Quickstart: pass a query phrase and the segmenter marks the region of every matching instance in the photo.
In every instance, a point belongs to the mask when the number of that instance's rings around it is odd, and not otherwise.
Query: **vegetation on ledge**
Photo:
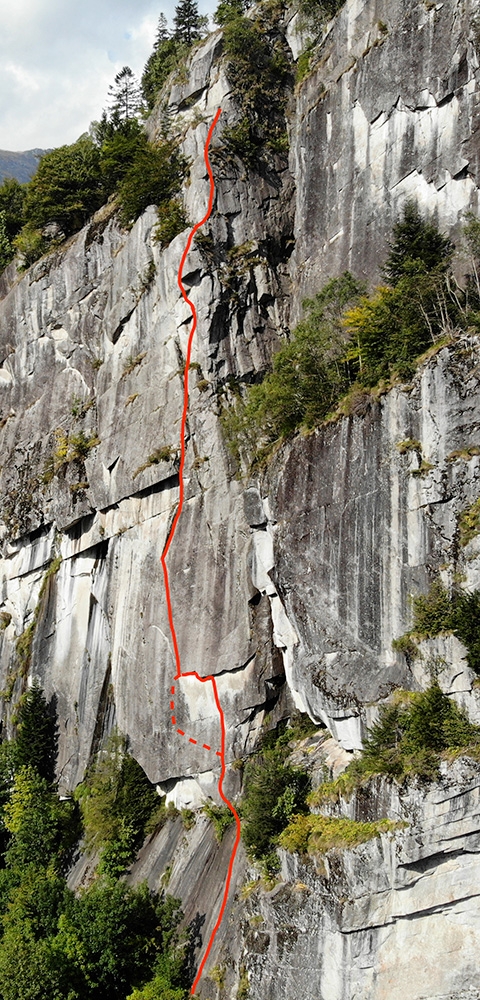
[[[242,824],[242,836],[249,858],[258,864],[265,876],[269,877],[278,870],[279,863],[276,851],[279,836],[286,827],[294,815],[308,813],[307,796],[310,789],[310,778],[305,771],[285,763],[291,751],[291,742],[305,735],[305,722],[298,721],[295,725],[288,729],[282,724],[277,730],[264,735],[259,750],[250,758],[245,767],[243,792],[240,808]]]
[[[476,590],[471,593],[467,593],[455,587],[450,593],[438,578],[432,584],[427,594],[412,596],[411,601],[413,613],[413,624],[412,629],[399,638],[393,640],[392,647],[412,659],[419,654],[417,643],[424,639],[433,638],[439,635],[453,633],[464,644],[468,652],[468,664],[476,673],[480,675],[480,591]]]
[[[307,805],[316,811],[339,802],[341,796],[348,798],[361,787],[366,788],[370,779],[378,775],[384,775],[402,782],[409,778],[415,777],[426,782],[438,780],[441,759],[449,759],[461,753],[480,759],[480,728],[470,723],[464,712],[442,692],[436,681],[423,693],[398,691],[389,705],[381,707],[379,721],[369,730],[361,753],[336,780],[323,783],[307,796]],[[326,816],[304,810],[294,813],[278,838],[278,844],[287,850],[306,855],[322,854],[334,848],[351,848],[383,833],[393,832],[406,824],[383,818],[370,822],[358,822],[348,818]]]
[[[367,296],[364,285],[347,272],[328,282],[315,298],[304,301],[305,317],[273,358],[273,370],[222,411],[222,423],[227,442],[235,456],[250,464],[267,455],[275,443],[298,431],[310,431],[335,414],[363,414],[375,396],[384,392],[397,380],[410,379],[419,361],[427,350],[448,342],[456,331],[480,327],[480,288],[472,278],[462,290],[456,285],[451,268],[453,245],[433,225],[423,220],[415,205],[410,202],[394,228],[390,251],[384,266],[384,274],[389,283]],[[474,275],[480,262],[480,222],[471,219],[464,232]]]
[[[129,67],[124,67],[117,75],[110,96],[111,107],[75,143],[57,148],[42,156],[36,173],[29,183],[22,185],[8,178],[0,186],[0,271],[18,254],[22,267],[28,267],[45,253],[58,247],[71,235],[78,231],[109,198],[114,198],[122,225],[129,227],[149,205],[170,206],[162,236],[164,244],[175,235],[182,218],[178,208],[172,209],[172,201],[179,192],[186,170],[186,162],[178,151],[177,144],[166,134],[155,143],[150,143],[140,119],[144,107],[138,83]]]
[[[387,819],[368,822],[357,821],[347,818],[329,817],[313,814],[295,816],[279,837],[280,846],[293,853],[304,855],[324,854],[333,849],[349,849],[374,838],[382,833],[393,832],[404,825]]]

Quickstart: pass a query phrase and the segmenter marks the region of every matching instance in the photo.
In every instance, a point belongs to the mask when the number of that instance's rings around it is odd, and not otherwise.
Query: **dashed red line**
[[[202,677],[195,671],[188,673],[182,671],[177,635],[174,623],[168,572],[166,561],[169,550],[173,540],[184,502],[184,471],[186,452],[185,432],[189,398],[189,370],[193,339],[197,324],[197,316],[195,306],[188,297],[182,282],[183,268],[195,234],[208,219],[212,211],[215,186],[211,167],[208,156],[208,151],[213,132],[221,113],[219,108],[209,129],[204,151],[204,158],[210,184],[207,214],[190,231],[178,270],[178,283],[183,299],[189,306],[192,314],[193,322],[188,339],[184,373],[184,393],[180,437],[179,492],[178,504],[161,558],[161,562],[164,576],[168,617],[174,653],[176,668],[175,680],[188,676],[194,676],[202,683],[211,683],[215,702],[219,717],[221,738],[221,749],[216,751],[216,755],[220,757],[221,766],[218,788],[219,794],[234,816],[236,825],[236,836],[229,863],[222,900],[218,915],[197,971],[191,990],[193,995],[201,977],[215,938],[222,921],[227,903],[236,853],[240,842],[240,819],[234,807],[223,793],[223,782],[226,771],[225,754],[226,732],[224,713],[220,703],[215,676]],[[176,733],[185,737],[185,732],[177,728]],[[212,750],[209,745],[203,744],[203,749]],[[175,716],[172,716],[172,725],[176,725]],[[195,739],[189,737],[189,742],[198,743]],[[174,684],[171,688],[172,697],[175,693]],[[174,707],[174,703],[170,703],[171,711]]]
[[[190,743],[198,745],[198,741],[194,738],[188,737]],[[206,751],[211,751],[211,747],[203,742],[202,746]],[[173,726],[176,726],[176,719],[175,715],[172,715],[171,720]],[[170,702],[170,710],[173,711],[175,704],[172,699]],[[177,733],[184,736],[187,734],[183,731],[177,729]],[[221,751],[216,751],[217,755],[221,756]],[[176,688],[172,687],[172,692],[173,694]]]

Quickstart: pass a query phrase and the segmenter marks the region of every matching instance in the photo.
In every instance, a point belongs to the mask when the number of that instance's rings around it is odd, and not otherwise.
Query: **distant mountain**
[[[0,183],[6,177],[13,177],[23,183],[28,181],[36,171],[39,159],[47,150],[36,148],[26,151],[14,152],[12,151],[0,150]]]

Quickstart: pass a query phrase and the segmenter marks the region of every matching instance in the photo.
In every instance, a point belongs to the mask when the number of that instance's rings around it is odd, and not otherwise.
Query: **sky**
[[[16,151],[38,148],[49,148],[73,142],[87,129],[92,120],[97,120],[107,105],[108,89],[118,71],[126,64],[139,76],[153,47],[159,13],[163,12],[171,25],[176,0],[32,0],[0,0],[0,149]],[[211,13],[217,5],[211,0],[200,0],[200,13]]]

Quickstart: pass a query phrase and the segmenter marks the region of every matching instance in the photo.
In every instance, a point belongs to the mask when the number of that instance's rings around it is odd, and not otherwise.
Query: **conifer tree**
[[[52,716],[42,690],[38,685],[34,684],[27,693],[20,707],[18,715],[19,720],[16,740],[15,755],[15,762],[17,767],[32,766],[40,777],[50,783],[54,781],[57,750],[57,732],[56,719]]]
[[[161,13],[158,21],[156,37],[153,50],[145,66],[141,80],[141,86],[143,97],[149,109],[153,109],[158,94],[165,81],[177,63],[177,54],[181,43],[169,31],[165,15]]]
[[[161,45],[170,38],[170,32],[168,29],[168,24],[166,16],[161,12],[159,16],[157,27],[156,37],[154,45],[154,52],[156,52]]]
[[[442,270],[447,267],[451,259],[453,251],[453,246],[449,240],[439,232],[436,226],[424,220],[415,202],[410,201],[405,205],[403,216],[393,227],[393,238],[390,244],[390,252],[382,271],[389,282],[394,286],[408,273],[419,269],[429,272],[438,268]]]
[[[219,25],[222,26],[243,16],[248,6],[247,0],[220,0],[214,15],[214,22]]]
[[[143,104],[140,87],[136,78],[133,72],[129,66],[124,66],[120,72],[115,76],[114,84],[109,87],[109,91],[111,106],[111,117],[126,120],[136,118],[142,109]]]
[[[178,41],[183,42],[190,46],[195,41],[201,37],[201,31],[203,20],[199,14],[197,0],[180,0],[175,9],[174,23],[175,29],[175,37]]]

